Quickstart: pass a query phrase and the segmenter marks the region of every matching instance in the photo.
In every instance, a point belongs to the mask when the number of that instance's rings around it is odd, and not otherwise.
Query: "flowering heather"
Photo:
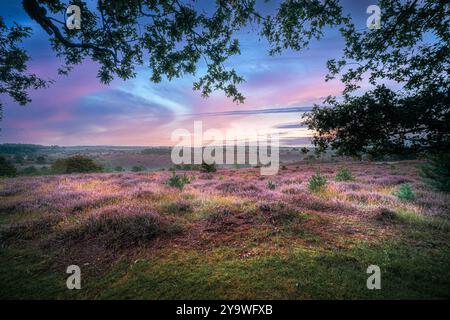
[[[139,205],[113,205],[96,210],[90,215],[85,218],[83,222],[72,227],[63,233],[63,237],[73,240],[88,239],[94,239],[108,246],[118,245],[123,246],[129,246],[144,241],[148,241],[161,234],[168,231],[167,224],[159,215],[147,207]]]
[[[59,269],[75,260],[87,264],[92,272],[106,272],[118,258],[140,259],[136,252],[144,252],[148,255],[170,254],[182,248],[182,252],[207,252],[225,246],[227,253],[233,255],[235,251],[238,259],[250,259],[269,252],[284,254],[287,248],[318,248],[319,252],[337,247],[342,248],[361,241],[376,243],[400,237],[405,232],[404,225],[420,233],[425,228],[445,233],[449,230],[450,200],[449,196],[432,190],[421,182],[414,163],[395,166],[395,173],[391,165],[360,162],[349,162],[344,164],[352,173],[355,181],[334,181],[335,174],[342,164],[337,163],[321,163],[320,172],[330,182],[315,193],[308,189],[308,180],[319,168],[314,163],[288,165],[275,176],[263,177],[256,168],[220,169],[214,173],[178,170],[177,174],[186,174],[190,181],[182,190],[168,186],[166,182],[171,176],[171,172],[73,174],[56,176],[8,178],[0,180],[0,241],[4,247],[22,247],[53,252]],[[417,197],[410,201],[402,201],[392,194],[403,183],[410,183]],[[269,180],[277,187],[268,188]],[[202,256],[194,261],[209,260]],[[444,234],[440,234],[438,239],[446,239]]]

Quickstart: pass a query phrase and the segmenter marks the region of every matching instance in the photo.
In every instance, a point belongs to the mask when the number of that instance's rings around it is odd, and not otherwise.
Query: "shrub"
[[[172,175],[166,182],[166,184],[172,187],[175,187],[181,190],[183,189],[185,185],[190,183],[190,179],[184,173],[182,176],[175,173],[173,170]]]
[[[147,241],[152,239],[168,231],[168,224],[163,221],[159,215],[153,212],[144,212],[129,210],[117,210],[109,208],[104,208],[97,214],[89,216],[87,219],[73,229],[69,229],[66,233],[61,236],[66,239],[78,240],[83,239],[92,239],[109,247],[115,246],[124,247]]]
[[[144,171],[144,168],[141,166],[133,166],[131,170],[133,172],[140,172]]]
[[[23,175],[35,175],[39,174],[39,170],[34,166],[29,166],[25,168],[20,171],[20,174]]]
[[[46,163],[46,159],[45,156],[39,156],[36,158],[36,162],[39,164],[44,164]]]
[[[450,152],[446,152],[448,153],[435,154],[429,157],[427,163],[421,167],[421,175],[425,183],[437,190],[448,193],[450,192]]]
[[[382,207],[382,208],[377,209],[375,216],[376,220],[383,222],[392,222],[396,220],[397,216],[396,212],[391,210],[392,209]]]
[[[202,162],[201,167],[201,171],[204,172],[210,173],[212,172],[216,172],[217,170],[216,164],[215,163],[209,164],[205,162]]]
[[[402,200],[411,201],[415,200],[416,197],[415,194],[412,189],[410,184],[408,183],[402,183],[399,188],[399,190],[393,193],[396,196],[400,199]]]
[[[23,155],[17,154],[15,154],[14,157],[14,161],[19,164],[24,164],[25,159]]]
[[[81,155],[77,155],[64,159],[59,159],[55,161],[52,165],[52,171],[55,173],[60,173],[64,174],[69,173],[83,173],[100,172],[104,169],[95,163],[92,159]]]
[[[226,206],[218,206],[206,215],[206,220],[211,224],[222,225],[226,224],[226,221],[228,217],[232,216],[232,212],[231,209]]]
[[[354,177],[352,173],[349,169],[345,168],[342,168],[338,170],[335,177],[335,181],[341,182],[344,181],[353,181],[354,179]]]
[[[172,214],[182,214],[187,213],[192,211],[192,203],[187,200],[176,200],[178,201],[168,203],[164,203],[161,207],[161,209],[165,212]]]
[[[114,169],[114,171],[121,172],[125,171],[124,170],[122,166],[116,166]]]
[[[282,202],[263,202],[259,204],[259,209],[262,213],[265,218],[271,223],[275,225],[282,225],[288,223],[292,221],[298,217],[298,212],[293,208]]]
[[[277,187],[276,186],[273,181],[269,180],[267,183],[267,188],[271,190],[273,190]]]
[[[321,174],[319,169],[316,172],[309,180],[308,186],[309,190],[314,191],[312,192],[317,192],[321,191],[326,187],[327,181],[326,177]]]
[[[0,156],[0,176],[7,177],[11,177],[16,176],[17,172],[16,168],[15,168],[13,164],[4,157],[2,156]]]
[[[43,174],[48,174],[50,173],[50,169],[46,166],[44,166],[40,168],[40,173]]]

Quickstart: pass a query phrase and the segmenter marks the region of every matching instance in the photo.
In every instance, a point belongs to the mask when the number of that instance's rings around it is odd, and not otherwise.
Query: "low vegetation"
[[[217,171],[217,167],[215,163],[209,164],[205,162],[202,162],[200,170],[203,172],[210,173],[215,172]]]
[[[450,193],[450,151],[445,153],[441,153],[430,155],[427,163],[421,166],[421,175],[426,183],[436,190],[448,193]]]
[[[81,155],[76,155],[66,158],[57,160],[52,164],[51,169],[53,173],[63,174],[78,173],[85,173],[100,172],[104,169],[95,163],[92,159]]]
[[[189,177],[186,176],[186,174],[181,175],[177,175],[175,171],[172,171],[172,175],[166,182],[167,185],[177,188],[181,190],[183,189],[185,185],[190,183],[190,181]]]
[[[17,175],[17,171],[10,161],[8,161],[5,157],[1,156],[0,157],[0,177],[12,177],[16,175]]]
[[[398,164],[351,162],[346,164],[356,181],[335,181],[340,164],[322,163],[320,173],[313,164],[293,164],[269,179],[261,177],[255,168],[233,169],[218,169],[218,175],[198,171],[99,173],[10,178],[0,180],[0,297],[4,299],[18,298],[171,299],[298,299],[449,298],[450,278],[450,195],[431,190],[416,173],[417,162],[402,162]],[[81,290],[67,290],[65,269],[72,264],[80,265],[83,277]],[[367,267],[372,264],[380,266],[382,273],[382,290],[366,289]],[[416,197],[406,200],[392,194],[410,188]]]
[[[400,200],[411,201],[415,200],[416,196],[412,189],[411,185],[408,183],[403,183],[399,186],[398,190],[393,192],[393,194],[399,198]]]
[[[340,168],[336,174],[335,177],[335,181],[341,182],[344,181],[354,181],[354,177],[351,171],[347,168]]]
[[[317,192],[324,191],[325,188],[327,184],[327,180],[325,176],[323,176],[320,172],[320,170],[317,170],[315,174],[309,179],[308,187],[310,191]]]

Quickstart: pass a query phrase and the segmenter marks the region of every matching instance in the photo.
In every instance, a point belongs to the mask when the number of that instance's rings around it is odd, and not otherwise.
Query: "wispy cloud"
[[[283,123],[275,126],[274,128],[277,129],[297,129],[306,128],[307,126],[303,124],[300,123],[300,120],[299,122],[295,122]]]
[[[211,112],[205,113],[189,114],[189,116],[226,116],[245,115],[266,114],[289,113],[308,112],[312,110],[312,107],[282,107],[280,108],[268,108],[264,109],[244,110],[235,110],[219,112]]]

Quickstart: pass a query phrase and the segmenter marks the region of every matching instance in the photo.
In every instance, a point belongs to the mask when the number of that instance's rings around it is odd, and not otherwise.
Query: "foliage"
[[[13,164],[9,161],[3,156],[0,156],[0,177],[12,177],[16,175],[17,173],[17,171]]]
[[[446,152],[440,153],[430,155],[426,164],[421,167],[421,175],[425,182],[429,185],[437,190],[449,193],[450,191],[450,152]]]
[[[166,182],[167,185],[177,188],[181,190],[183,189],[185,185],[190,183],[190,181],[189,177],[184,174],[181,176],[182,175],[177,175],[175,171],[172,171],[172,175]]]
[[[133,166],[131,170],[133,172],[141,172],[145,170],[142,166]]]
[[[354,181],[354,177],[351,171],[347,168],[340,168],[336,174],[335,179],[335,181]]]
[[[267,188],[271,190],[274,190],[276,187],[275,183],[272,181],[270,179],[267,183]]]
[[[201,169],[199,169],[203,172],[212,173],[217,171],[217,168],[215,163],[209,164],[203,161],[201,165]]]
[[[44,148],[44,146],[31,144],[16,144],[7,143],[3,144],[0,144],[0,153],[5,154],[25,154],[34,153]]]
[[[13,156],[15,162],[19,164],[24,164],[25,159],[23,155],[19,154],[15,154],[14,157]]]
[[[34,166],[28,166],[20,171],[20,174],[23,175],[37,175],[39,174],[39,170]]]
[[[36,89],[46,87],[47,83],[34,74],[28,74],[26,64],[29,59],[29,57],[24,49],[19,47],[20,42],[31,35],[31,27],[23,27],[17,24],[13,24],[10,28],[6,25],[4,18],[0,16],[0,94],[9,95],[15,101],[22,105],[24,105],[30,101],[27,91],[29,89]],[[2,106],[2,101],[0,101],[0,109]]]
[[[65,159],[58,159],[53,163],[51,168],[52,172],[61,174],[78,173],[102,172],[102,167],[98,165],[91,159],[87,157],[80,155],[76,155]]]
[[[397,191],[396,190],[393,194],[399,198],[399,199],[407,201],[411,201],[415,200],[416,196],[412,189],[411,185],[408,183],[402,183]]]
[[[449,122],[450,118],[450,105],[448,101],[448,89],[450,85],[448,74],[449,63],[450,31],[448,20],[450,5],[447,1],[394,1],[384,0],[379,2],[382,17],[380,29],[359,31],[351,24],[340,30],[347,44],[342,59],[328,61],[329,74],[326,79],[331,79],[340,74],[345,87],[343,101],[339,102],[333,97],[328,98],[323,106],[316,106],[311,113],[305,115],[305,121],[309,128],[317,132],[312,142],[322,150],[328,147],[335,148],[342,154],[357,155],[367,152],[374,154],[402,153],[414,151],[448,150],[450,146]],[[366,74],[371,85],[377,87],[360,96],[351,96]],[[399,83],[402,89],[395,92],[380,84],[388,80]],[[433,34],[433,37],[425,37],[424,34]]]
[[[450,105],[448,101],[448,93],[440,90],[430,90],[412,95],[400,95],[383,85],[358,97],[348,97],[342,102],[329,98],[326,107],[315,106],[312,112],[305,116],[310,129],[318,133],[313,139],[313,143],[322,151],[330,146],[341,154],[356,156],[366,153],[376,156],[386,154],[407,154],[430,150],[444,150],[450,148],[450,135],[448,123],[450,123]]]
[[[320,172],[320,170],[317,170],[315,174],[309,178],[308,185],[309,190],[313,191],[314,192],[318,192],[323,191],[327,184],[327,180],[325,176],[323,176]]]
[[[45,164],[46,162],[46,157],[42,155],[40,157],[39,155],[36,159],[36,162],[39,164]]]

